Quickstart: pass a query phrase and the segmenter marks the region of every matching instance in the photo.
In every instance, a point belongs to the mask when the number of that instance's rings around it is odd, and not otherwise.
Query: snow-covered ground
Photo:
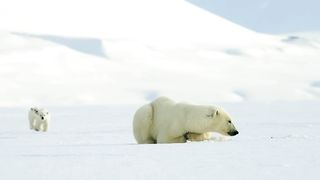
[[[52,125],[47,133],[36,132],[28,129],[27,109],[21,108],[0,108],[1,125],[0,132],[0,170],[1,179],[46,179],[50,180],[91,179],[196,179],[253,179],[267,180],[274,179],[289,179],[293,180],[314,179],[318,176],[318,171],[320,167],[320,136],[318,132],[320,128],[319,109],[320,103],[302,102],[295,103],[228,103],[222,104],[232,115],[240,134],[232,138],[226,138],[216,137],[216,141],[195,142],[183,144],[137,145],[132,134],[132,116],[136,108],[135,106],[92,106],[61,108],[49,108],[52,114]]]

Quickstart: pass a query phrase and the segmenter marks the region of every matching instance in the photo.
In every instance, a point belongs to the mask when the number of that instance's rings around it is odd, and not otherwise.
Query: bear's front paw
[[[200,141],[209,140],[211,136],[210,135],[209,133],[204,133],[200,134],[196,133],[186,133],[186,135],[185,135],[187,140],[192,141]]]

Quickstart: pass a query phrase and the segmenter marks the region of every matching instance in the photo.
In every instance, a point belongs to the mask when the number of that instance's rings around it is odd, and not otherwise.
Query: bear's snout
[[[234,136],[240,133],[236,130],[235,131],[231,131],[227,133],[231,136]]]

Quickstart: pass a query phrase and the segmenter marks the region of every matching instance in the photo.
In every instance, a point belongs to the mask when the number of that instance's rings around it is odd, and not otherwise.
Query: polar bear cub
[[[34,129],[33,130],[46,132],[48,129],[49,123],[51,119],[51,117],[49,113],[46,109],[42,108],[32,107],[34,108],[30,108],[29,113],[29,117],[30,129]]]
[[[230,115],[221,108],[207,105],[196,105],[184,103],[177,103],[166,97],[160,97],[152,102],[143,106],[136,111],[133,122],[133,131],[136,141],[140,144],[169,143],[183,143],[188,140],[193,141],[201,141],[210,139],[210,132],[217,132],[229,136],[234,136],[239,133],[233,124]]]

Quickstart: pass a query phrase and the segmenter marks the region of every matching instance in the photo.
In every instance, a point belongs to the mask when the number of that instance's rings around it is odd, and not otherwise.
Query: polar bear
[[[38,108],[34,107],[29,109],[29,117],[30,129],[33,129],[37,131],[41,131],[45,132],[49,129],[48,128],[51,117],[49,113],[46,109],[42,108]]]
[[[193,141],[201,141],[210,139],[210,132],[217,132],[229,136],[234,136],[238,134],[238,132],[232,122],[230,117],[223,109],[212,106],[199,105],[195,105],[184,103],[176,103],[168,98],[166,97],[161,97],[148,104],[144,105],[135,112],[133,123],[133,131],[136,141],[140,144],[170,143],[183,143],[188,140]]]

